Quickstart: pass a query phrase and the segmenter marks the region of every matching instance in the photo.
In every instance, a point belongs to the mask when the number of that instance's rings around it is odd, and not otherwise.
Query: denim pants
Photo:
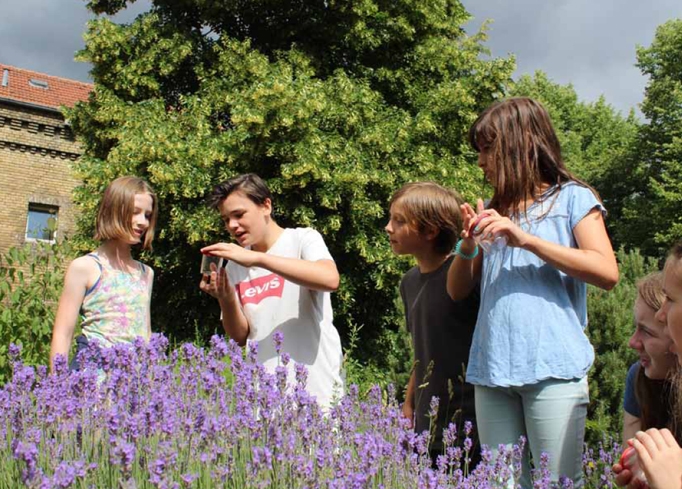
[[[510,481],[509,488],[520,485],[524,488],[531,488],[529,448],[536,468],[540,466],[540,457],[543,452],[549,455],[549,468],[552,480],[557,481],[560,476],[566,476],[573,480],[576,487],[582,487],[582,456],[587,409],[589,398],[587,377],[571,380],[549,379],[538,383],[515,387],[495,387],[475,386],[475,403],[480,442],[488,447],[496,458],[499,445],[504,445],[508,451],[523,436],[528,440],[522,462],[522,475],[520,481]]]

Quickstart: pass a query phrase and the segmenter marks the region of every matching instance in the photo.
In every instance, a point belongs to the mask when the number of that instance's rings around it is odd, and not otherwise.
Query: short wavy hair
[[[453,248],[462,231],[462,219],[460,207],[464,202],[461,196],[455,191],[444,187],[433,182],[414,182],[405,185],[393,195],[388,206],[399,204],[409,224],[413,229],[421,234],[426,232],[430,229],[435,229],[439,231],[434,243],[434,250],[440,253],[447,253]]]
[[[96,220],[94,239],[100,241],[128,239],[134,235],[132,220],[134,213],[134,202],[136,194],[147,194],[152,197],[153,205],[149,225],[143,237],[142,248],[146,250],[152,250],[152,242],[154,238],[158,212],[157,197],[150,185],[144,180],[138,177],[130,176],[124,176],[116,179],[108,185],[104,192],[99,208]]]

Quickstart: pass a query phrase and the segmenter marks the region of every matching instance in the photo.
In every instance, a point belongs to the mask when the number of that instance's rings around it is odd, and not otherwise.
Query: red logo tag
[[[284,282],[283,278],[275,274],[270,274],[265,276],[254,279],[250,281],[243,281],[236,285],[236,288],[243,306],[250,303],[257,304],[262,300],[268,297],[282,297]]]

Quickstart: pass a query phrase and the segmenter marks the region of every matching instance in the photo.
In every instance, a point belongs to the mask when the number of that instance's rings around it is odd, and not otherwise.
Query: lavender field
[[[428,432],[417,436],[407,427],[393,393],[374,387],[362,397],[352,384],[336,406],[324,414],[305,391],[306,370],[296,364],[297,386],[286,388],[286,353],[275,375],[271,375],[255,362],[255,346],[246,354],[235,344],[215,335],[209,348],[201,349],[188,342],[169,353],[167,338],[155,334],[151,340],[103,351],[99,367],[87,359],[84,371],[70,373],[64,359],[58,359],[54,374],[48,375],[46,367],[23,366],[18,347],[12,347],[13,377],[0,391],[0,487],[61,488],[351,488],[483,488],[504,486],[513,471],[519,471],[520,446],[493,461],[489,451],[483,450],[483,462],[470,474],[467,465],[468,425],[459,432],[451,425],[444,434],[447,447],[434,470],[428,456]],[[609,466],[620,450],[616,443],[585,450],[586,487],[613,487]],[[553,487],[541,463],[535,473],[535,488]],[[572,481],[564,480],[558,486],[572,488]]]

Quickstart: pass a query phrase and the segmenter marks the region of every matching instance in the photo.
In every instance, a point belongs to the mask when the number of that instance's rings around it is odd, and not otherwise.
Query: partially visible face
[[[398,255],[414,254],[423,248],[424,241],[417,230],[413,229],[410,225],[402,207],[399,201],[393,203],[390,209],[390,217],[385,229],[388,235],[392,250]]]
[[[664,271],[664,281],[663,286],[665,298],[661,308],[656,315],[657,319],[665,323],[668,332],[672,338],[673,344],[670,351],[677,354],[678,363],[682,366],[682,261],[671,257],[666,264]]]
[[[153,207],[154,203],[151,195],[147,193],[139,193],[134,195],[134,209],[132,219],[133,236],[131,238],[131,244],[136,244],[142,242],[145,233],[150,225],[150,221],[153,211]]]
[[[639,353],[640,363],[646,376],[651,379],[662,379],[666,378],[668,371],[674,368],[677,361],[676,356],[669,353],[672,342],[664,323],[657,319],[655,310],[648,306],[644,300],[638,295],[634,308],[635,331],[631,337],[628,344]]]
[[[228,196],[218,207],[222,219],[228,232],[238,243],[241,247],[252,246],[257,246],[264,241],[267,228],[268,218],[271,214],[271,203],[267,199],[265,204],[261,205],[257,204],[240,191],[235,191]]]
[[[481,147],[478,157],[478,166],[483,170],[485,177],[486,181],[492,185],[495,183],[494,176],[494,164],[490,150],[486,148]]]

